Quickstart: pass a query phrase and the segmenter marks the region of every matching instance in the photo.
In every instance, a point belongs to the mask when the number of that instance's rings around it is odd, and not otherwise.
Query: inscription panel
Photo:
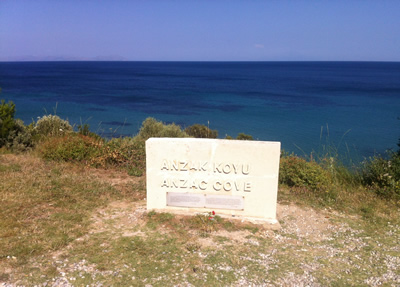
[[[236,196],[214,195],[205,195],[205,207],[213,209],[213,208],[222,209],[244,210],[244,197],[242,196]]]
[[[205,201],[206,203],[205,197],[203,194],[199,194],[181,193],[168,192],[167,195],[167,205],[169,206],[182,207],[200,207],[204,208],[205,206]]]
[[[220,209],[244,210],[244,196],[235,196],[217,195],[203,194],[183,193],[171,192],[167,192],[167,206],[184,207]]]

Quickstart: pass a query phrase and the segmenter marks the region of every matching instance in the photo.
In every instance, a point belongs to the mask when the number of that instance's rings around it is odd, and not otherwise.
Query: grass
[[[195,286],[282,285],[320,284],[324,286],[357,286],[385,284],[389,286],[398,284],[400,258],[398,245],[400,241],[399,208],[393,203],[365,190],[361,186],[337,184],[325,195],[320,192],[310,192],[298,187],[279,186],[278,201],[282,209],[278,215],[282,228],[278,230],[266,230],[261,226],[224,219],[215,214],[213,221],[208,221],[210,214],[187,216],[145,211],[145,194],[144,178],[131,177],[126,171],[89,168],[81,164],[47,162],[32,154],[16,155],[3,153],[0,157],[0,282],[29,286],[44,284],[57,286],[67,283],[76,286],[96,285],[111,286],[143,286],[147,285],[158,286],[191,285]]]
[[[16,258],[16,264],[24,264],[30,257],[39,255],[62,248],[86,232],[89,225],[90,212],[97,208],[106,204],[110,200],[120,198],[120,194],[109,185],[103,185],[92,178],[82,167],[65,164],[59,164],[47,163],[28,155],[24,156],[4,155],[0,157],[0,188],[1,192],[0,223],[0,236],[1,240],[0,259],[9,257]]]

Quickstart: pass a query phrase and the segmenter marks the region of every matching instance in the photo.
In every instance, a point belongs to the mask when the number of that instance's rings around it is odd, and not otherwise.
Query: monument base
[[[242,223],[246,222],[257,225],[261,226],[266,229],[271,230],[281,230],[281,225],[277,219],[268,219],[260,218],[245,216],[231,214],[231,215],[225,213],[221,213],[217,210],[210,210],[191,208],[176,208],[172,209],[168,208],[163,208],[159,209],[152,209],[147,211],[154,211],[160,213],[168,213],[185,216],[194,216],[214,211],[216,212],[216,215],[224,219]]]

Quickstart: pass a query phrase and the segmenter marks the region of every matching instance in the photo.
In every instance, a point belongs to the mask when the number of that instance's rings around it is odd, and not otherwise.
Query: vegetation
[[[13,128],[8,135],[6,142],[6,147],[10,149],[15,152],[22,152],[31,150],[34,146],[34,132],[33,125],[25,126],[21,119],[15,119]]]
[[[85,125],[78,125],[78,134],[85,135],[83,136],[88,136],[94,138],[98,140],[102,140],[101,136],[95,133],[90,131],[90,126],[87,124],[83,124]]]
[[[5,101],[1,99],[0,110],[0,147],[6,144],[6,138],[7,140],[9,133],[13,130],[15,123],[14,119],[15,111],[15,104],[12,102],[5,103]]]
[[[384,198],[392,199],[400,203],[400,153],[391,151],[392,152],[388,152],[388,156],[386,159],[381,156],[375,156],[364,162],[362,173],[363,182],[368,188]]]
[[[145,119],[145,120],[142,124],[142,126],[139,131],[138,137],[143,140],[146,140],[151,137],[181,137],[179,138],[189,137],[189,136],[186,132],[181,129],[181,127],[173,123],[171,124],[163,124],[162,122],[158,121],[155,119],[150,117],[150,118]]]
[[[91,160],[100,156],[103,146],[102,142],[87,136],[76,134],[71,134],[63,136],[55,137],[49,137],[48,139],[44,140],[42,144],[38,147],[38,151],[43,158],[49,160],[62,161],[87,162]]]
[[[36,123],[35,128],[36,133],[42,138],[49,137],[53,137],[62,136],[72,132],[73,130],[72,126],[71,126],[67,120],[63,120],[59,117],[55,115],[47,115],[47,116],[40,117]]]
[[[1,100],[0,109],[0,148],[4,147],[16,152],[20,152],[28,150],[32,148],[34,144],[33,141],[33,125],[25,126],[22,120],[14,119],[15,111],[16,111],[14,103],[10,101],[6,104],[4,100]]]
[[[217,130],[212,130],[208,127],[204,125],[199,124],[195,124],[191,126],[190,126],[185,129],[185,131],[188,135],[193,137],[196,138],[214,138],[214,139],[218,137],[218,133]]]
[[[323,192],[327,191],[330,186],[331,182],[331,178],[329,172],[321,167],[320,165],[313,161],[309,162],[302,158],[294,156],[281,157],[279,179],[281,184],[285,184],[290,187],[296,187],[304,190],[307,192]]]
[[[236,139],[241,140],[253,140],[253,137],[250,135],[248,135],[244,133],[239,133]]]
[[[238,140],[254,140],[252,136],[244,133],[239,133],[236,138]],[[233,137],[229,135],[227,135],[226,134],[225,139],[231,139],[229,140],[233,139]]]

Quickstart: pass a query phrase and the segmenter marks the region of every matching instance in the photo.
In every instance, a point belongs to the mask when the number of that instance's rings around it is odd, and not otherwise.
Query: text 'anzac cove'
[[[161,187],[168,189],[173,188],[173,189],[206,190],[210,188],[215,191],[219,192],[224,191],[228,192],[233,191],[238,191],[251,192],[251,183],[246,178],[250,173],[250,165],[243,163],[216,162],[200,161],[174,160],[169,160],[163,159],[161,166],[161,171],[168,172],[169,176],[165,176],[162,180]],[[242,176],[244,180],[236,179],[223,178],[224,175],[235,175]],[[173,176],[170,175],[175,172],[178,172]],[[219,177],[214,179],[213,176]],[[202,177],[202,174],[207,175]],[[190,174],[190,177],[186,176]]]

